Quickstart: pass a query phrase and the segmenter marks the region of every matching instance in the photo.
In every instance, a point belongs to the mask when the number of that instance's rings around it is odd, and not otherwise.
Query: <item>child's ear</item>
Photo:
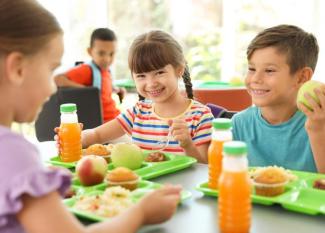
[[[90,47],[88,47],[87,50],[89,56],[92,56],[92,48]]]
[[[309,67],[305,67],[303,68],[299,71],[298,72],[298,80],[297,80],[299,85],[301,85],[306,82],[310,80],[311,79],[313,74],[313,70]]]
[[[175,70],[176,72],[176,76],[178,77],[182,77],[185,71],[185,67],[184,66],[180,66]]]
[[[5,75],[10,83],[14,84],[15,85],[21,85],[24,81],[24,69],[27,64],[26,63],[26,58],[22,53],[18,52],[13,52],[9,54],[8,54],[5,59]]]

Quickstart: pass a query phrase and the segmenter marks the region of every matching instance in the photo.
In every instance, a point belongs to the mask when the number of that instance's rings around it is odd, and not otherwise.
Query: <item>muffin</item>
[[[275,196],[281,194],[285,191],[285,185],[288,181],[288,178],[286,173],[284,169],[283,168],[275,167],[268,167],[261,169],[256,175],[253,180],[253,181],[255,188],[255,194],[263,196]]]
[[[313,188],[318,189],[325,190],[325,178],[321,178],[316,180],[315,180],[313,184]]]
[[[166,160],[166,157],[164,153],[157,151],[158,152],[153,152],[149,153],[147,157],[145,159],[146,162],[161,162]]]
[[[108,146],[105,146],[101,144],[94,144],[90,146],[83,151],[83,155],[93,155],[102,156],[109,164],[110,160],[110,155],[111,153]]]
[[[106,177],[106,180],[108,184],[108,187],[115,186],[120,186],[127,189],[131,191],[137,188],[139,178],[136,173],[129,169],[124,167],[118,167],[108,173]]]

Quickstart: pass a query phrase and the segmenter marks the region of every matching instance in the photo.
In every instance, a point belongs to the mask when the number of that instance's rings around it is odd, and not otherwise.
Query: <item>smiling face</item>
[[[180,94],[178,90],[178,79],[177,74],[182,72],[182,69],[180,68],[176,70],[174,68],[172,65],[167,65],[160,69],[148,72],[140,73],[132,73],[138,93],[144,97],[153,101],[157,103],[162,103],[167,101],[171,98]]]
[[[259,107],[280,106],[280,105],[295,104],[296,95],[299,87],[297,79],[299,71],[293,74],[290,74],[290,68],[288,64],[286,54],[280,53],[273,47],[267,47],[265,48],[255,50],[250,58],[248,66],[248,72],[245,81],[246,86],[254,104]]]
[[[114,60],[117,47],[117,42],[115,41],[109,41],[96,39],[96,41],[95,39],[91,48],[88,48],[88,52],[89,54],[92,58],[95,63],[96,64],[102,69],[107,70],[113,62]]]
[[[24,60],[21,74],[24,80],[18,88],[16,92],[15,101],[15,109],[14,120],[17,122],[30,122],[34,120],[44,103],[56,90],[56,88],[53,77],[53,71],[59,66],[63,52],[63,44],[62,35],[58,35],[49,41],[49,43],[44,48],[34,55],[27,56],[23,58]]]

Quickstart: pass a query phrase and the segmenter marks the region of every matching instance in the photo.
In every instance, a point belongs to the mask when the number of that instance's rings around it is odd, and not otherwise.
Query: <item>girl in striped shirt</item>
[[[207,163],[207,151],[211,137],[211,124],[213,117],[209,108],[193,99],[192,86],[189,73],[181,47],[177,41],[170,35],[162,31],[151,31],[137,37],[132,44],[130,48],[128,61],[132,76],[139,94],[140,99],[133,108],[129,109],[113,120],[93,129],[84,130],[82,136],[83,146],[87,146],[95,143],[105,143],[124,135],[125,133],[131,136],[133,142],[143,149],[152,150],[158,150],[163,148],[163,151],[181,155],[186,155],[194,157],[200,162]],[[179,88],[178,82],[182,78],[186,89],[187,97],[184,96]]]

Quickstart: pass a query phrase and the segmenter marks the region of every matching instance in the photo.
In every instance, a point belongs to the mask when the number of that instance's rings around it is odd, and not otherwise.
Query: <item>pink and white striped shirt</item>
[[[132,138],[133,143],[137,144],[140,148],[148,150],[158,150],[162,148],[167,141],[169,130],[168,120],[170,119],[160,117],[154,112],[153,103],[148,100],[137,102],[135,106],[131,109],[129,109],[125,112],[120,114],[117,119],[123,128]],[[183,118],[187,122],[190,134],[195,145],[198,146],[205,143],[209,143],[211,139],[212,124],[213,116],[209,108],[206,106],[196,101],[192,100],[189,106],[184,113],[177,117]],[[179,142],[175,140],[171,136],[168,144],[163,151],[181,155],[184,155],[184,149],[180,147]]]

